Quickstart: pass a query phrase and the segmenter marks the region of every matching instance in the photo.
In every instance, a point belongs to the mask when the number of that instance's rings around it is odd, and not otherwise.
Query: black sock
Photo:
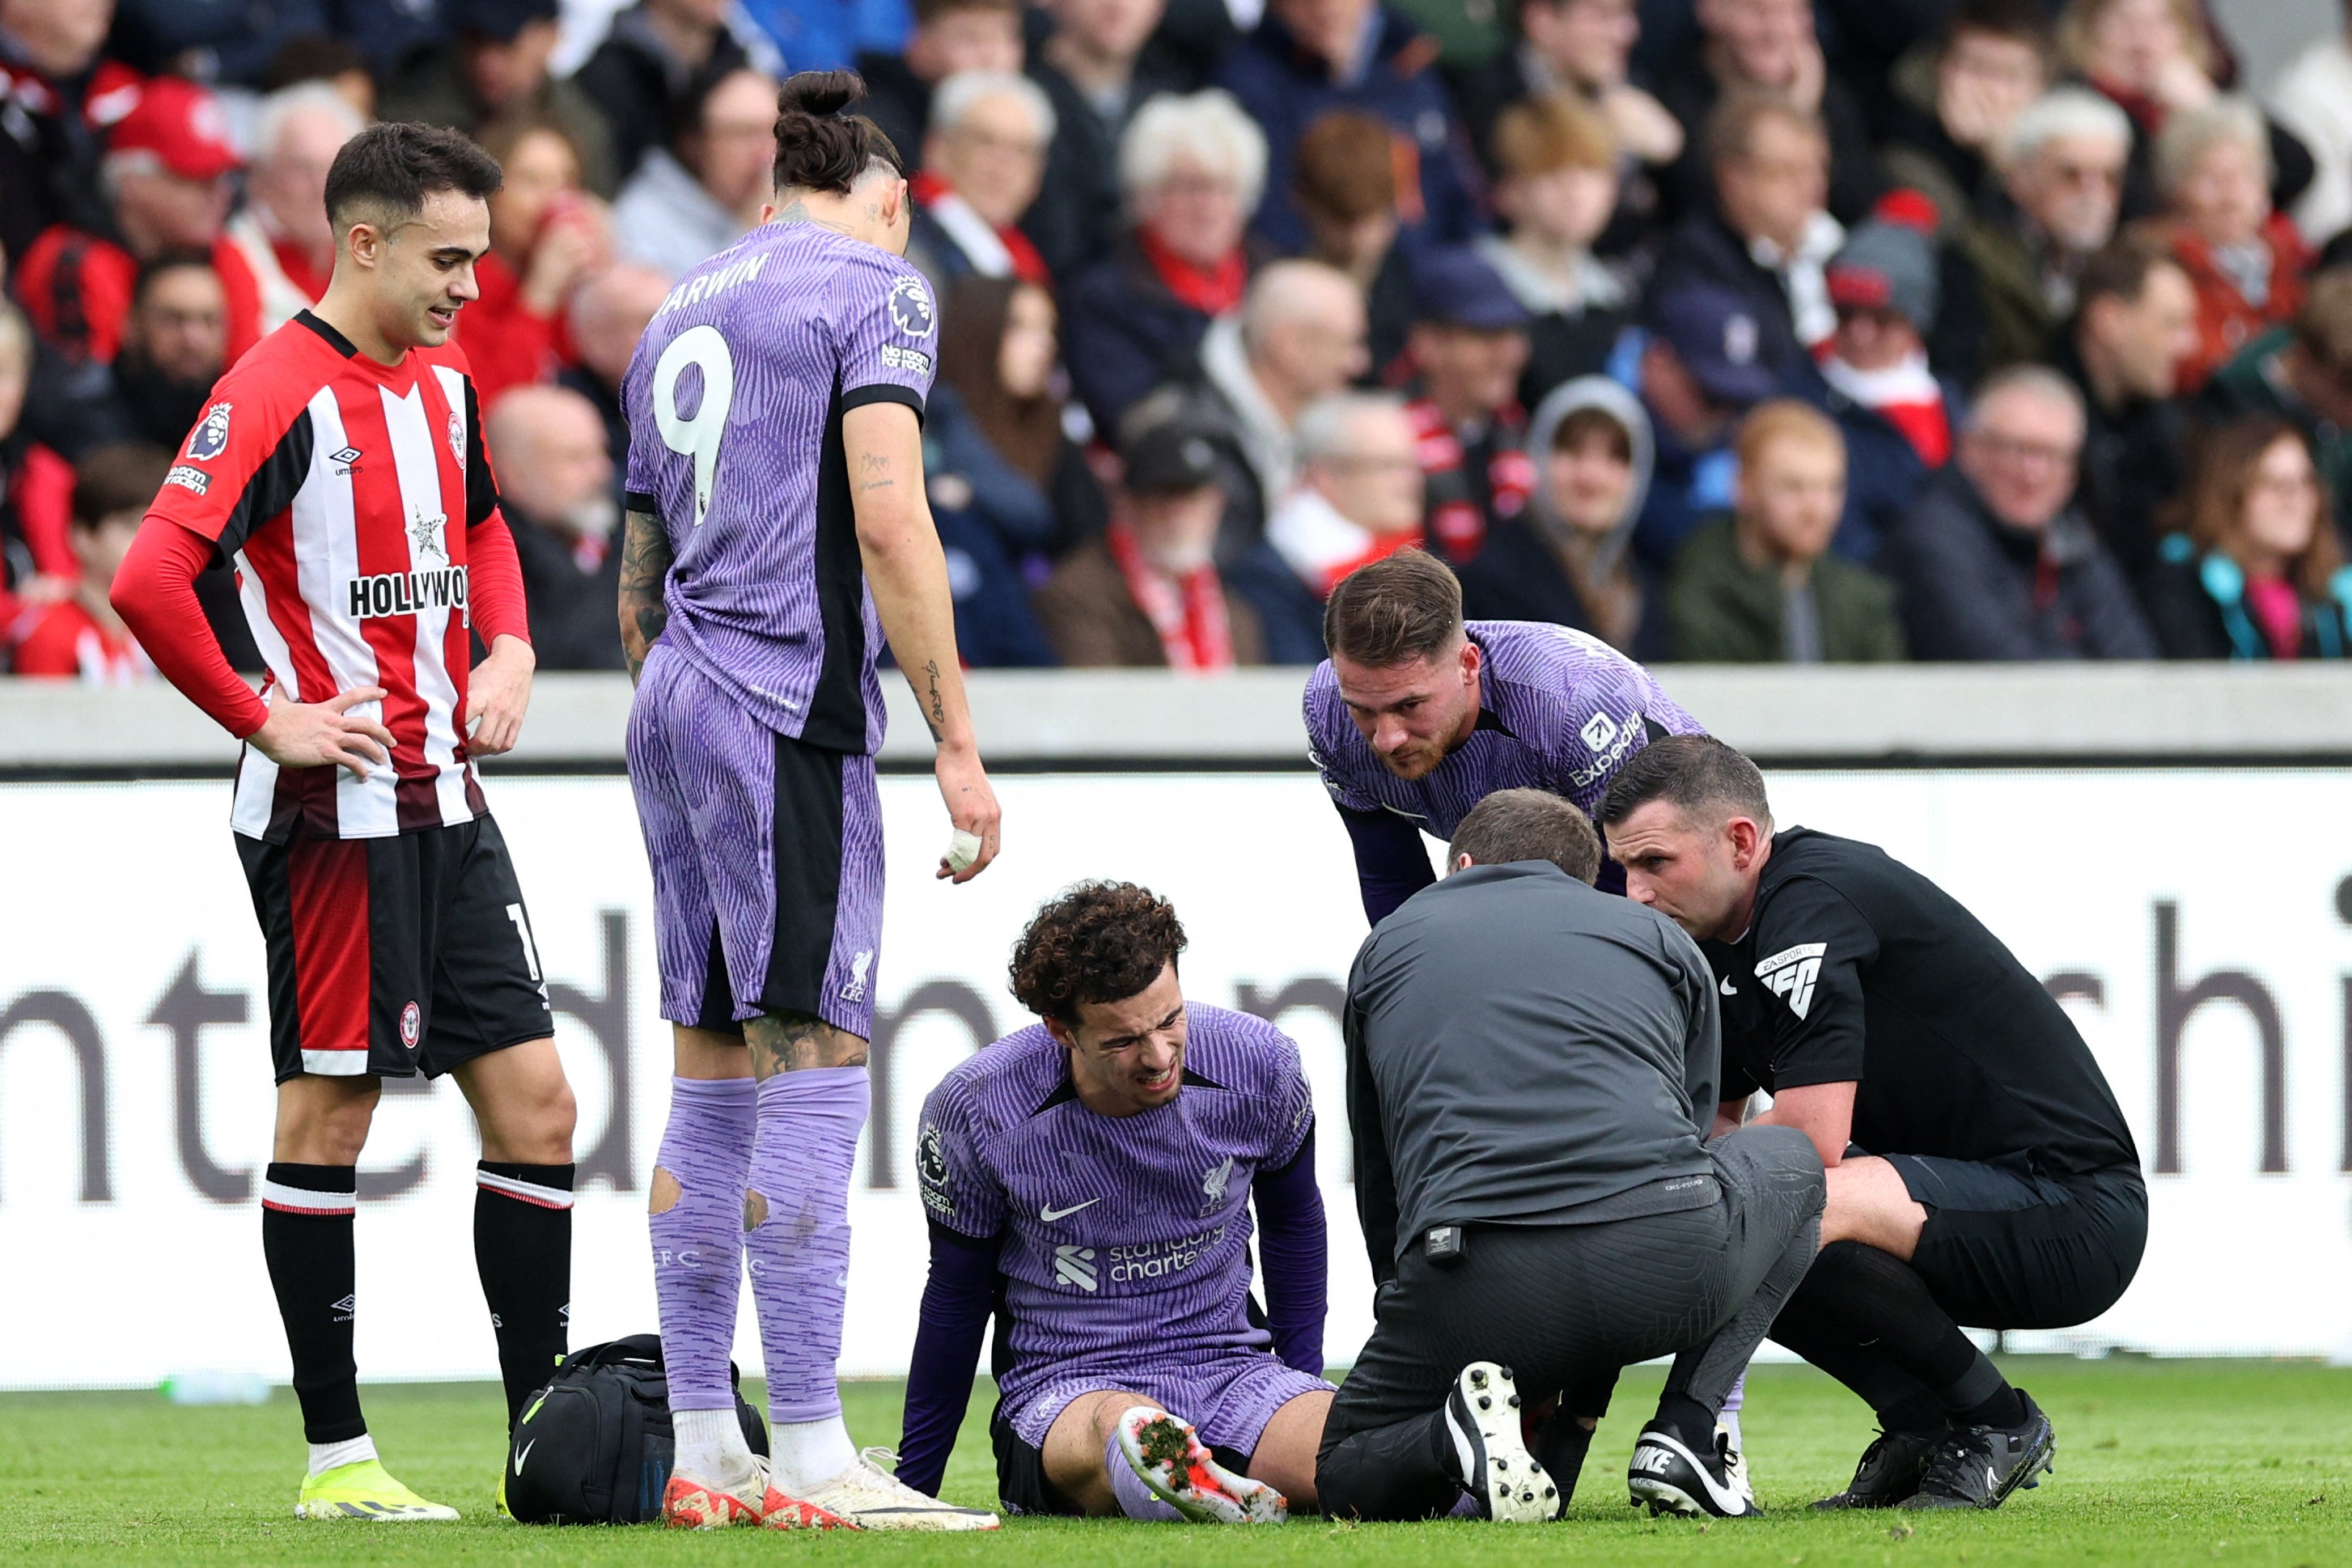
[[[2004,1382],[1997,1393],[1977,1405],[1963,1410],[1953,1411],[1951,1419],[1957,1424],[1966,1426],[2012,1428],[2024,1424],[2026,1414],[2022,1399],[2016,1389]]]
[[[1998,1370],[1938,1303],[1917,1271],[1893,1255],[1857,1242],[1841,1241],[1823,1247],[1799,1294],[1820,1290],[1819,1305],[1911,1376],[1937,1401],[1949,1420],[1967,1420],[1968,1413],[1989,1406],[2000,1413],[2017,1408],[2012,1391]]]
[[[263,1240],[266,1263],[285,1327],[307,1441],[315,1444],[348,1441],[367,1432],[357,1392],[353,1343],[355,1304],[354,1225],[356,1167],[272,1163],[267,1168],[263,1191]]]
[[[474,1234],[478,1269],[496,1334],[511,1426],[525,1400],[545,1384],[568,1347],[573,1164],[538,1165],[479,1161]]]
[[[1717,1414],[1686,1394],[1668,1393],[1661,1396],[1654,1423],[1663,1426],[1694,1453],[1704,1458],[1714,1453]]]

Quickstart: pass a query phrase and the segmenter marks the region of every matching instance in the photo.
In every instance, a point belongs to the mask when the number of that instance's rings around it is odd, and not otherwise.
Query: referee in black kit
[[[1487,795],[1458,825],[1445,879],[1417,893],[1373,930],[1352,967],[1344,1023],[1359,1206],[1378,1289],[1376,1328],[1328,1411],[1317,1472],[1322,1510],[1333,1516],[1391,1521],[1471,1511],[1502,1522],[1559,1518],[1621,1367],[1664,1353],[1676,1355],[1655,1415],[1636,1444],[1628,1479],[1633,1500],[1661,1511],[1741,1518],[1758,1511],[1731,1477],[1735,1458],[1716,1430],[1722,1401],[1813,1258],[1823,1190],[1822,1164],[1804,1136],[1788,1128],[1748,1128],[1706,1144],[1717,1100],[1718,1026],[1715,980],[1696,944],[1659,914],[1591,887],[1601,858],[1596,832],[1580,809],[1552,793],[1517,788]]]
[[[1601,807],[1610,848],[1627,870],[1629,897],[1670,916],[1700,942],[1719,981],[1725,1047],[1720,1126],[1734,1124],[1753,1089],[1775,1096],[1761,1122],[1802,1129],[1829,1167],[1822,1254],[1771,1333],[1871,1404],[1883,1425],[1847,1489],[1816,1507],[1992,1508],[2052,1468],[2053,1427],[2031,1397],[2011,1385],[1959,1328],[2041,1329],[2079,1325],[2111,1307],[2134,1278],[2147,1238],[2147,1202],[2135,1146],[2115,1096],[2071,1019],[2003,944],[1948,894],[1874,847],[1799,827],[1775,835],[1760,773],[1748,759],[1713,738],[1684,735],[1652,743],[1616,776]]]

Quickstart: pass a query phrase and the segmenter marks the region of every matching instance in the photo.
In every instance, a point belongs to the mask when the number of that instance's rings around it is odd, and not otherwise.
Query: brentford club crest
[[[404,1045],[411,1049],[417,1046],[421,1034],[421,1013],[418,1004],[413,1000],[405,1005],[400,1018],[400,1033]]]
[[[447,440],[455,460],[461,473],[466,468],[467,460],[465,423],[461,415],[453,409],[449,415],[446,430]]]

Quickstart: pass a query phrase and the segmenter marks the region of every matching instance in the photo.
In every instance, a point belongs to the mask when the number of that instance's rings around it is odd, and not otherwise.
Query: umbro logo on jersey
[[[1756,974],[1772,993],[1782,997],[1800,1019],[1807,1017],[1826,946],[1822,942],[1793,945],[1757,963]]]
[[[1041,1222],[1053,1223],[1092,1206],[1102,1200],[1097,1197],[1059,1209],[1048,1205],[1041,1207],[1039,1215]]]
[[[334,477],[341,478],[349,477],[364,454],[361,449],[347,446],[328,455],[327,461],[334,466]]]
[[[194,461],[207,461],[217,457],[225,450],[228,441],[232,405],[226,402],[211,405],[191,436],[185,452],[187,458]]]
[[[1055,1265],[1056,1276],[1062,1281],[1091,1294],[1097,1289],[1097,1273],[1095,1262],[1095,1248],[1063,1244],[1055,1247]]]

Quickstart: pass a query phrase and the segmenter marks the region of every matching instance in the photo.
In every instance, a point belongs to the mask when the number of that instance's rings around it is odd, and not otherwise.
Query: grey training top
[[[1668,920],[1643,906],[1578,882],[1547,861],[1465,868],[1417,893],[1369,935],[1352,967],[1343,1023],[1360,1213],[1376,1280],[1390,1278],[1403,1249],[1433,1225],[1483,1222],[1526,1225],[1592,1223],[1700,1206],[1717,1198],[1704,1141],[1717,1109],[1720,1043],[1715,977],[1696,945]]]

